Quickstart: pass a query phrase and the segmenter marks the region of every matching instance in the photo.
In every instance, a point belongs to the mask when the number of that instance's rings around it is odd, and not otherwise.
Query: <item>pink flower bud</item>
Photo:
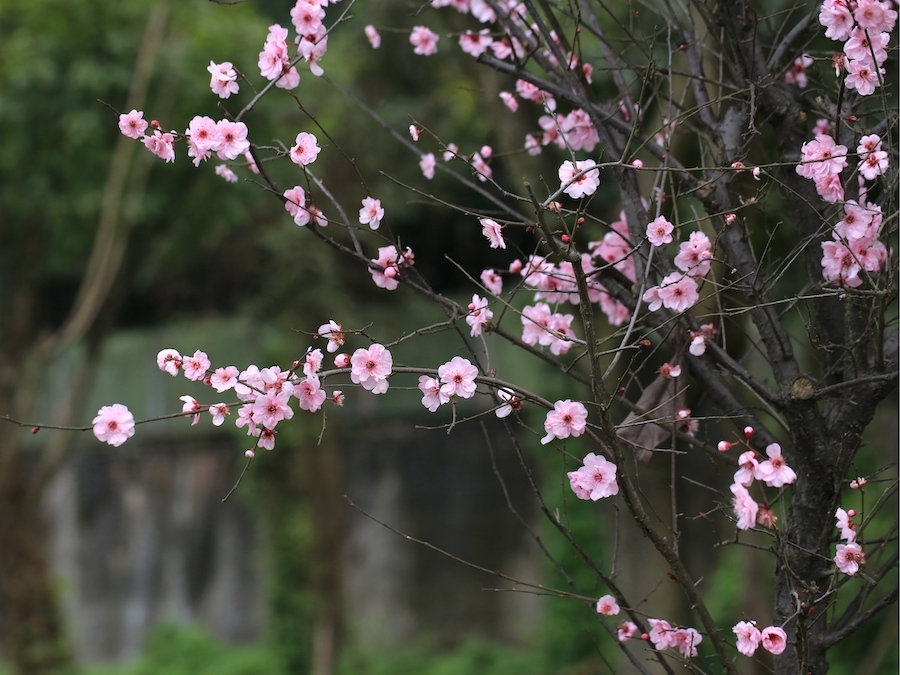
[[[718,443],[717,447],[720,452],[726,452],[730,450],[732,446],[732,443],[723,440]]]
[[[397,276],[397,269],[391,266],[386,268],[383,273],[385,277],[391,279]]]
[[[251,459],[255,457],[255,453],[253,449],[249,449],[245,451],[245,456],[249,459]]]
[[[731,213],[725,215],[725,221],[727,225],[731,225],[736,219],[736,214],[732,213]]]
[[[351,359],[350,355],[346,353],[341,353],[336,356],[334,361],[336,367],[341,368],[345,368],[350,366]]]
[[[749,440],[753,438],[755,432],[752,426],[746,426],[743,431],[746,438]]]

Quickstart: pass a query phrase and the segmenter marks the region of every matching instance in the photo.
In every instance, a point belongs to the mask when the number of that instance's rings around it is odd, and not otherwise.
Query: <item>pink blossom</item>
[[[120,446],[129,438],[134,435],[134,418],[126,406],[118,403],[101,407],[92,422],[94,435],[100,441],[105,442],[114,447]]]
[[[220,164],[215,167],[215,173],[226,181],[230,183],[234,183],[238,182],[239,178],[238,177],[231,168],[224,164]]]
[[[487,218],[479,218],[479,222],[482,226],[482,233],[490,242],[490,247],[506,249],[506,245],[502,233],[502,226],[494,220]]]
[[[846,0],[825,0],[820,8],[819,17],[819,21],[822,26],[826,28],[826,37],[835,40],[846,40],[850,33],[854,24],[853,18],[847,6]]]
[[[853,288],[861,285],[863,281],[859,276],[861,269],[858,259],[851,250],[838,241],[826,241],[821,243],[823,253],[822,264],[825,281],[837,281],[840,285]]]
[[[274,429],[278,422],[291,419],[294,413],[288,404],[289,397],[289,393],[284,391],[278,392],[274,390],[270,390],[261,395],[257,396],[253,406],[253,421],[267,429]]]
[[[855,27],[850,38],[844,45],[844,53],[847,58],[861,62],[871,60],[874,54],[874,61],[876,65],[882,65],[887,58],[887,47],[890,37],[889,33],[879,33],[869,32],[860,27]]]
[[[689,353],[695,356],[702,356],[706,350],[706,339],[704,335],[700,334],[692,334],[691,343],[689,347]]]
[[[224,403],[210,405],[209,410],[212,417],[213,426],[220,426],[224,423],[225,417],[230,414],[230,409],[228,405]]]
[[[439,36],[428,28],[423,26],[415,26],[412,30],[409,39],[410,43],[414,46],[414,53],[420,55],[432,55],[437,53],[437,43]]]
[[[599,615],[612,616],[619,614],[620,608],[612,595],[605,595],[600,597],[596,605],[596,610]]]
[[[495,295],[500,295],[502,292],[502,277],[493,269],[484,269],[479,278],[489,292]]]
[[[499,96],[504,105],[512,112],[516,112],[519,106],[518,101],[513,93],[505,91],[499,92]]]
[[[745,487],[740,484],[736,483],[731,485],[730,489],[734,496],[733,502],[735,513],[738,519],[737,528],[743,530],[749,529],[755,525],[758,512],[758,504],[754,501]]]
[[[626,621],[617,628],[617,637],[619,642],[624,642],[630,640],[637,632],[638,628],[636,624],[630,621]]]
[[[859,0],[852,14],[861,28],[877,32],[882,31],[890,33],[893,29],[897,19],[897,12],[892,9],[889,3],[878,0]]]
[[[318,62],[322,59],[327,51],[328,39],[323,27],[321,33],[311,39],[309,36],[304,36],[299,43],[299,51],[303,56],[310,69],[310,71],[314,76],[319,77],[323,75],[324,71]],[[299,75],[296,82],[299,83]]]
[[[362,207],[359,212],[359,223],[365,225],[369,225],[372,230],[378,229],[384,216],[384,209],[382,208],[380,200],[371,197],[367,197],[362,200]]]
[[[559,168],[558,173],[563,191],[572,198],[577,199],[594,194],[600,185],[600,177],[599,170],[591,167],[596,167],[596,161],[588,159],[588,160],[572,162],[566,159]]]
[[[257,444],[258,447],[271,451],[274,450],[276,432],[274,429],[264,428],[259,430]]]
[[[137,139],[142,137],[148,126],[148,122],[143,119],[143,112],[132,109],[129,113],[119,115],[119,128],[122,134],[130,138]]]
[[[299,86],[300,80],[300,75],[295,66],[291,66],[280,78],[276,80],[275,86],[282,89],[291,90]]]
[[[162,133],[157,129],[152,136],[145,136],[143,139],[144,146],[154,154],[167,162],[174,162],[175,158],[174,146],[173,145],[174,139],[171,133]]]
[[[212,151],[216,150],[221,144],[219,127],[213,118],[203,116],[195,116],[190,122],[185,134],[188,138],[188,156],[194,158],[192,163],[196,166],[210,157]]]
[[[423,374],[419,379],[418,387],[423,394],[422,402],[423,406],[431,412],[435,412],[441,404],[447,403],[450,399],[450,396],[444,394],[441,390],[441,383],[435,378]]]
[[[571,328],[571,324],[574,319],[574,315],[570,314],[554,313],[550,318],[548,325],[550,340],[549,344],[551,353],[555,355],[559,355],[567,353],[574,344],[574,333]]]
[[[360,384],[363,388],[376,394],[384,394],[389,388],[388,378],[391,374],[392,366],[392,354],[382,345],[377,343],[366,349],[358,348],[351,357],[351,380],[356,384]]]
[[[173,376],[177,375],[183,365],[182,357],[179,352],[173,349],[164,349],[159,352],[157,356],[157,364],[160,370],[168,373]]]
[[[207,356],[204,352],[197,350],[194,355],[183,359],[183,369],[186,378],[193,381],[202,380],[205,376],[211,364]]]
[[[547,434],[540,442],[546,445],[554,439],[564,439],[570,436],[578,437],[583,433],[586,427],[587,410],[583,404],[568,399],[555,402],[554,409],[548,412],[544,424],[544,428]]]
[[[321,149],[318,147],[315,135],[305,132],[301,132],[296,136],[295,145],[291,147],[290,152],[291,161],[301,166],[305,166],[314,162]]]
[[[857,536],[855,524],[852,521],[852,517],[856,514],[852,508],[849,512],[839,507],[835,513],[836,523],[836,527],[841,530],[841,538],[849,543],[853,543]]]
[[[712,245],[706,234],[700,231],[691,232],[688,240],[680,244],[678,253],[674,259],[674,265],[691,276],[705,277],[710,268],[713,255],[712,250]]]
[[[259,175],[260,171],[252,154],[249,150],[243,154],[247,165],[247,167],[251,173]]]
[[[422,154],[419,163],[419,165],[424,177],[429,180],[433,179],[435,174],[436,160],[433,153]]]
[[[785,74],[784,79],[785,83],[790,84],[794,84],[801,89],[806,88],[808,84],[808,79],[806,73],[806,69],[813,63],[813,59],[809,56],[804,54],[795,59],[792,65]]]
[[[222,62],[220,65],[210,60],[210,64],[207,69],[211,76],[210,85],[212,91],[222,99],[226,99],[239,92],[239,86],[237,82],[237,73],[231,62]]]
[[[805,142],[801,147],[801,162],[796,168],[796,172],[800,175],[810,179],[838,175],[847,165],[847,150],[846,146],[836,144],[833,138],[828,135],[818,134],[813,141]]]
[[[787,646],[787,637],[786,633],[782,628],[774,626],[770,626],[761,630],[761,642],[764,649],[774,655],[778,655],[784,652]]]
[[[284,192],[284,196],[285,200],[284,205],[287,212],[292,215],[295,223],[299,226],[304,226],[308,224],[310,219],[309,211],[306,206],[305,191],[301,186],[296,186]]]
[[[659,216],[647,225],[646,233],[651,245],[657,247],[673,242],[672,232],[674,228],[673,224],[667,220],[664,216]]]
[[[678,628],[671,633],[670,640],[670,646],[676,648],[684,658],[692,658],[697,656],[697,645],[702,642],[702,636],[695,628]]]
[[[438,374],[442,385],[440,389],[441,393],[448,398],[455,396],[466,399],[474,396],[476,389],[475,379],[478,374],[478,369],[468,360],[455,355],[451,360],[438,368]]]
[[[659,300],[663,306],[677,313],[683,312],[695,305],[699,300],[699,293],[696,281],[692,277],[675,272],[663,278],[657,292]]]
[[[229,160],[233,160],[242,155],[249,149],[250,143],[246,140],[248,131],[246,125],[242,122],[231,122],[227,120],[222,120],[217,123],[217,127],[220,143],[216,148],[218,159]]]
[[[490,155],[486,155],[481,151],[473,154],[470,160],[470,163],[479,181],[484,182],[492,176],[492,170],[487,161]]]
[[[753,622],[742,621],[733,626],[733,632],[737,637],[737,648],[740,653],[751,658],[758,647],[762,636],[760,631]]]
[[[256,436],[260,435],[253,417],[253,402],[246,402],[238,411],[238,415],[235,424],[237,428],[248,427],[247,436]]]
[[[493,41],[489,29],[483,29],[478,33],[468,30],[459,37],[459,44],[462,51],[476,58],[483,54],[489,48]]]
[[[880,84],[880,79],[885,73],[885,69],[874,66],[869,60],[859,61],[850,59],[847,65],[848,74],[844,81],[845,85],[850,89],[855,89],[861,96],[871,95]]]
[[[777,517],[774,511],[761,504],[757,516],[757,524],[763,527],[774,528],[777,521]]]
[[[484,328],[488,326],[493,317],[493,313],[488,307],[488,300],[483,298],[473,293],[472,301],[468,306],[469,312],[466,316],[466,321],[471,330],[471,336],[474,337],[480,336]]]
[[[752,450],[748,450],[740,455],[738,462],[740,468],[734,475],[734,482],[747,487],[751,485],[756,474],[759,463],[756,459],[756,453]]]
[[[860,545],[854,541],[846,544],[838,544],[836,548],[836,555],[834,559],[836,565],[841,572],[850,576],[854,575],[858,572],[860,565],[865,563],[865,555]]]
[[[544,303],[538,303],[534,306],[527,306],[523,308],[521,319],[523,326],[523,331],[522,340],[525,344],[532,345],[540,344],[543,345],[549,345],[553,337],[546,329],[549,325],[552,315],[549,306]]]
[[[290,11],[292,22],[298,34],[303,35],[314,34],[318,32],[322,25],[322,21],[325,16],[325,12],[322,8],[317,0],[298,0]]]
[[[221,393],[234,388],[238,381],[239,370],[233,366],[229,366],[224,368],[217,368],[214,373],[210,378],[210,384],[217,392]]]
[[[349,354],[346,353],[342,353],[335,356],[334,361],[335,366],[342,369],[346,368],[350,366],[351,358]]]
[[[495,413],[498,418],[505,418],[514,411],[520,411],[523,405],[522,400],[511,391],[504,388],[497,389],[497,396],[505,403],[496,409]]]
[[[674,630],[670,624],[664,620],[650,618],[648,621],[651,627],[648,637],[653,644],[655,649],[659,650],[663,650],[673,645],[672,639]]]
[[[872,180],[885,173],[889,166],[888,153],[882,150],[877,150],[872,152],[863,160],[859,164],[859,170],[862,176],[867,180]]]
[[[309,376],[298,384],[294,386],[292,394],[298,401],[299,408],[313,413],[318,411],[322,406],[327,397],[326,392],[322,389],[318,378],[314,376]]]
[[[328,339],[328,343],[326,348],[329,353],[334,353],[344,344],[345,338],[341,325],[333,320],[329,320],[329,322],[320,326],[317,331],[317,334]]]
[[[303,373],[308,377],[314,377],[318,373],[321,368],[323,360],[323,355],[320,349],[313,349],[309,348],[304,357],[302,368]]]
[[[658,371],[661,377],[665,379],[674,379],[680,376],[682,371],[680,365],[673,365],[667,362],[662,365]]]
[[[379,33],[376,28],[372,25],[368,25],[364,27],[364,32],[372,48],[376,49],[380,48],[381,44],[381,37]]]
[[[797,478],[796,474],[787,464],[782,455],[780,444],[774,443],[766,446],[766,453],[770,459],[760,462],[753,474],[758,480],[762,480],[770,487],[781,487],[784,485],[794,483]]]
[[[577,470],[567,473],[571,488],[578,498],[586,500],[590,499],[594,501],[618,494],[618,487],[616,479],[617,471],[617,466],[604,457],[590,453],[583,458],[583,466]],[[583,420],[580,425],[583,430],[584,424]]]
[[[182,412],[192,417],[191,426],[195,425],[199,422],[202,406],[193,396],[185,395],[178,398],[183,402]]]
[[[861,489],[868,481],[863,477],[858,477],[850,481],[850,485],[851,489]]]
[[[387,290],[394,290],[398,287],[399,283],[396,278],[398,271],[398,260],[399,254],[395,246],[390,245],[378,248],[378,258],[371,260],[379,267],[370,267],[369,271],[376,285]]]

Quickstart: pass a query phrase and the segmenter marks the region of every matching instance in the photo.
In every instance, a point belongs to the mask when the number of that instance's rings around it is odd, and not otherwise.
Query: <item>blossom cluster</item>
[[[834,560],[839,571],[850,576],[855,575],[859,570],[860,565],[865,564],[865,554],[860,544],[856,542],[857,530],[856,525],[852,520],[856,513],[853,509],[846,511],[839,507],[835,512],[836,526],[841,532],[840,537],[845,543],[837,545]]]
[[[751,486],[754,480],[760,481],[771,487],[779,488],[797,481],[796,473],[786,463],[779,444],[773,443],[766,447],[767,460],[759,461],[755,451],[751,450],[742,453],[738,460],[739,467],[734,476],[734,483],[729,487],[734,497],[733,502],[738,529],[747,530],[758,524],[765,526],[774,525],[775,516],[770,510],[758,504],[752,497],[747,488]],[[729,450],[731,443],[724,442],[719,445],[720,450]]]
[[[890,3],[880,0],[825,0],[820,8],[819,23],[826,28],[825,36],[833,40],[844,41],[843,53],[835,60],[836,75],[847,72],[844,83],[848,89],[855,90],[863,96],[872,94],[880,84],[885,72],[881,65],[887,60],[887,46],[890,40],[890,35],[897,21],[897,12],[893,10]]]
[[[688,239],[679,245],[679,251],[673,262],[680,272],[673,272],[665,276],[659,285],[648,288],[642,296],[643,301],[647,303],[650,311],[656,311],[663,307],[678,313],[683,312],[695,305],[699,300],[699,289],[696,279],[705,277],[710,269],[713,256],[712,245],[707,235],[701,231],[695,231],[690,234]],[[661,246],[671,242],[674,226],[662,216],[647,224],[647,236],[652,245]]]
[[[765,650],[774,655],[778,655],[784,652],[787,646],[787,634],[782,628],[775,626],[770,626],[760,631],[757,627],[755,622],[749,621],[742,621],[733,626],[733,632],[737,638],[736,646],[739,652],[745,656],[752,657],[757,649],[761,644]]]

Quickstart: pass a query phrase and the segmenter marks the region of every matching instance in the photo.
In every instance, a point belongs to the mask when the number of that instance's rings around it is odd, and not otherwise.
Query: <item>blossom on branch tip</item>
[[[285,209],[293,218],[296,225],[300,226],[304,226],[308,224],[310,219],[309,211],[306,206],[305,190],[300,186],[296,186],[284,192],[285,203],[284,203]]]
[[[384,209],[382,208],[380,200],[371,197],[367,197],[362,200],[362,207],[359,211],[359,222],[363,225],[368,225],[372,230],[376,230],[380,227],[381,221],[384,216]]]
[[[769,459],[758,464],[754,471],[754,477],[764,482],[770,487],[781,487],[795,482],[797,478],[796,474],[787,464],[782,455],[780,444],[774,443],[766,446],[766,453]]]
[[[215,149],[219,159],[228,160],[233,160],[242,155],[249,149],[250,144],[247,140],[248,131],[246,125],[242,122],[233,122],[226,120],[220,120],[217,124],[217,128],[219,136],[219,143]]]
[[[449,399],[455,396],[466,399],[474,397],[476,389],[475,379],[478,374],[478,369],[467,359],[455,355],[451,360],[438,368],[438,374],[441,383],[440,392]]]
[[[135,424],[133,416],[126,406],[118,403],[101,407],[92,422],[94,435],[97,439],[114,447],[120,446],[129,438],[134,435],[134,428]]]
[[[138,139],[142,137],[148,126],[148,122],[143,119],[143,112],[132,109],[129,113],[119,115],[119,128],[122,134],[133,139]]]
[[[760,631],[753,622],[741,621],[735,625],[732,629],[737,638],[737,648],[740,653],[748,657],[752,657],[759,645],[762,636]]]
[[[364,32],[372,48],[376,49],[380,48],[381,44],[381,37],[379,33],[376,28],[372,25],[365,25]]]
[[[329,353],[334,353],[344,344],[345,338],[341,325],[333,320],[329,320],[329,322],[320,326],[317,331],[318,335],[327,338],[328,342],[326,349]]]
[[[489,240],[491,249],[501,248],[506,250],[506,244],[502,234],[502,226],[491,218],[478,218],[479,222],[482,226],[482,234]]]
[[[182,366],[185,377],[190,380],[195,381],[202,380],[206,375],[207,370],[210,368],[211,364],[205,352],[198,350],[192,356],[183,358],[183,364]]]
[[[412,30],[408,41],[414,46],[414,53],[418,55],[432,55],[437,53],[437,43],[439,36],[428,28],[423,26],[415,26]]]
[[[836,554],[834,558],[835,564],[842,573],[852,576],[858,572],[860,565],[865,563],[865,555],[860,545],[854,541],[844,544],[838,544],[836,548]]]
[[[171,133],[162,133],[157,129],[152,136],[144,136],[143,140],[144,146],[155,155],[165,160],[165,163],[174,162],[175,158],[174,145],[173,147],[174,138]]]
[[[630,621],[626,621],[617,628],[617,638],[619,642],[624,642],[630,640],[637,632],[638,628],[636,624]]]
[[[554,409],[548,412],[544,424],[544,428],[547,434],[540,442],[546,445],[554,439],[564,439],[570,436],[578,437],[583,433],[586,427],[587,410],[582,403],[568,399],[555,402]],[[593,453],[587,456],[591,457]]]
[[[493,312],[489,309],[487,299],[481,297],[473,293],[472,301],[468,306],[469,313],[466,316],[465,320],[471,329],[470,333],[472,337],[476,337],[480,335],[485,327],[488,326],[493,316]]]
[[[433,153],[428,153],[421,156],[419,163],[419,165],[424,177],[429,180],[433,179],[435,174],[436,160]]]
[[[222,426],[226,416],[230,414],[230,409],[228,405],[224,403],[220,403],[209,406],[209,411],[212,416],[212,421],[214,426]]]
[[[207,69],[211,76],[210,85],[212,92],[223,99],[227,99],[233,94],[239,93],[239,86],[237,80],[237,73],[232,63],[228,61],[217,64],[210,60],[210,64]]]
[[[658,247],[673,242],[672,232],[674,228],[673,224],[667,220],[664,216],[660,216],[647,225],[646,232],[649,241],[654,247]]]
[[[191,426],[195,425],[199,422],[202,406],[193,396],[185,395],[178,398],[183,402],[182,412],[191,417]]]
[[[743,530],[751,529],[756,523],[759,506],[753,499],[745,487],[739,483],[731,484],[730,489],[734,496],[733,504],[735,513],[737,518],[737,528]]]
[[[770,626],[761,630],[761,643],[764,649],[774,655],[778,655],[784,652],[787,646],[787,637],[786,633],[782,628],[774,626]]]

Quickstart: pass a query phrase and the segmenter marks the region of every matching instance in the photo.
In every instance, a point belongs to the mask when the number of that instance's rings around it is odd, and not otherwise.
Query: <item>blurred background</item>
[[[178,419],[146,425],[120,449],[101,445],[90,435],[0,425],[0,652],[8,673],[176,674],[335,673],[499,674],[628,672],[592,610],[584,601],[544,596],[463,564],[447,555],[526,581],[566,590],[561,568],[589,594],[607,592],[541,514],[525,469],[533,473],[551,514],[562,514],[596,560],[610,561],[613,516],[566,502],[565,458],[535,454],[537,418],[508,429],[491,415],[453,430],[424,428],[450,421],[423,409],[416,389],[377,398],[348,387],[346,405],[323,418],[300,413],[279,433],[275,452],[259,454],[245,474],[247,438],[229,422],[219,428]],[[259,85],[256,61],[270,23],[289,25],[290,0],[265,0],[226,6],[205,1],[3,0],[0,13],[0,413],[17,420],[83,427],[103,404],[125,403],[140,419],[179,411],[184,393],[211,404],[208,388],[160,373],[153,358],[163,348],[206,351],[215,365],[288,365],[312,344],[310,334],[329,319],[364,328],[384,342],[442,316],[412,294],[377,290],[364,270],[351,268],[293,224],[280,203],[239,166],[240,184],[227,184],[207,165],[194,169],[181,146],[175,164],[166,164],[117,131],[117,114],[137,107],[166,129],[182,129],[197,114],[219,118],[247,103],[254,93],[243,80],[240,95],[221,103],[209,90],[208,62],[230,61]],[[500,108],[496,94],[513,84],[462,59],[447,39],[425,69],[402,33],[420,21],[412,4],[374,1],[353,6],[354,22],[330,36],[322,80],[304,70],[295,98],[276,91],[246,118],[254,144],[290,143],[298,131],[316,132],[325,148],[313,168],[352,213],[370,192],[385,204],[390,230],[416,252],[417,270],[440,291],[464,300],[474,289],[460,270],[508,266],[509,258],[485,247],[480,230],[402,186],[411,183],[467,208],[490,208],[463,185],[443,178],[424,186],[415,156],[340,92],[351,89],[401,135],[414,120],[470,152],[489,142],[502,154],[493,167],[501,185],[537,178],[540,164],[517,162],[530,121]],[[755,605],[766,616],[766,571],[729,548],[714,563],[699,545],[690,564],[709,571],[713,609],[725,616]],[[658,615],[684,612],[674,585],[666,587],[636,533],[615,530],[623,588],[641,588]],[[492,365],[541,387],[548,399],[568,392],[556,374],[492,342]],[[415,343],[416,361],[440,364],[459,351],[453,335],[438,334]],[[666,505],[665,466],[649,468],[646,489]],[[427,23],[442,34],[468,26],[453,13],[436,13]],[[373,52],[361,35],[366,22],[385,29],[383,47]],[[292,186],[292,167],[278,161],[270,169],[284,188]],[[612,220],[620,208],[610,185],[598,200]],[[896,418],[887,414],[877,433],[896,439]],[[886,619],[880,644],[888,651],[896,624]],[[857,665],[861,647],[850,644],[845,663]],[[448,552],[414,543],[381,523]],[[885,665],[883,654],[868,654],[875,671]]]

